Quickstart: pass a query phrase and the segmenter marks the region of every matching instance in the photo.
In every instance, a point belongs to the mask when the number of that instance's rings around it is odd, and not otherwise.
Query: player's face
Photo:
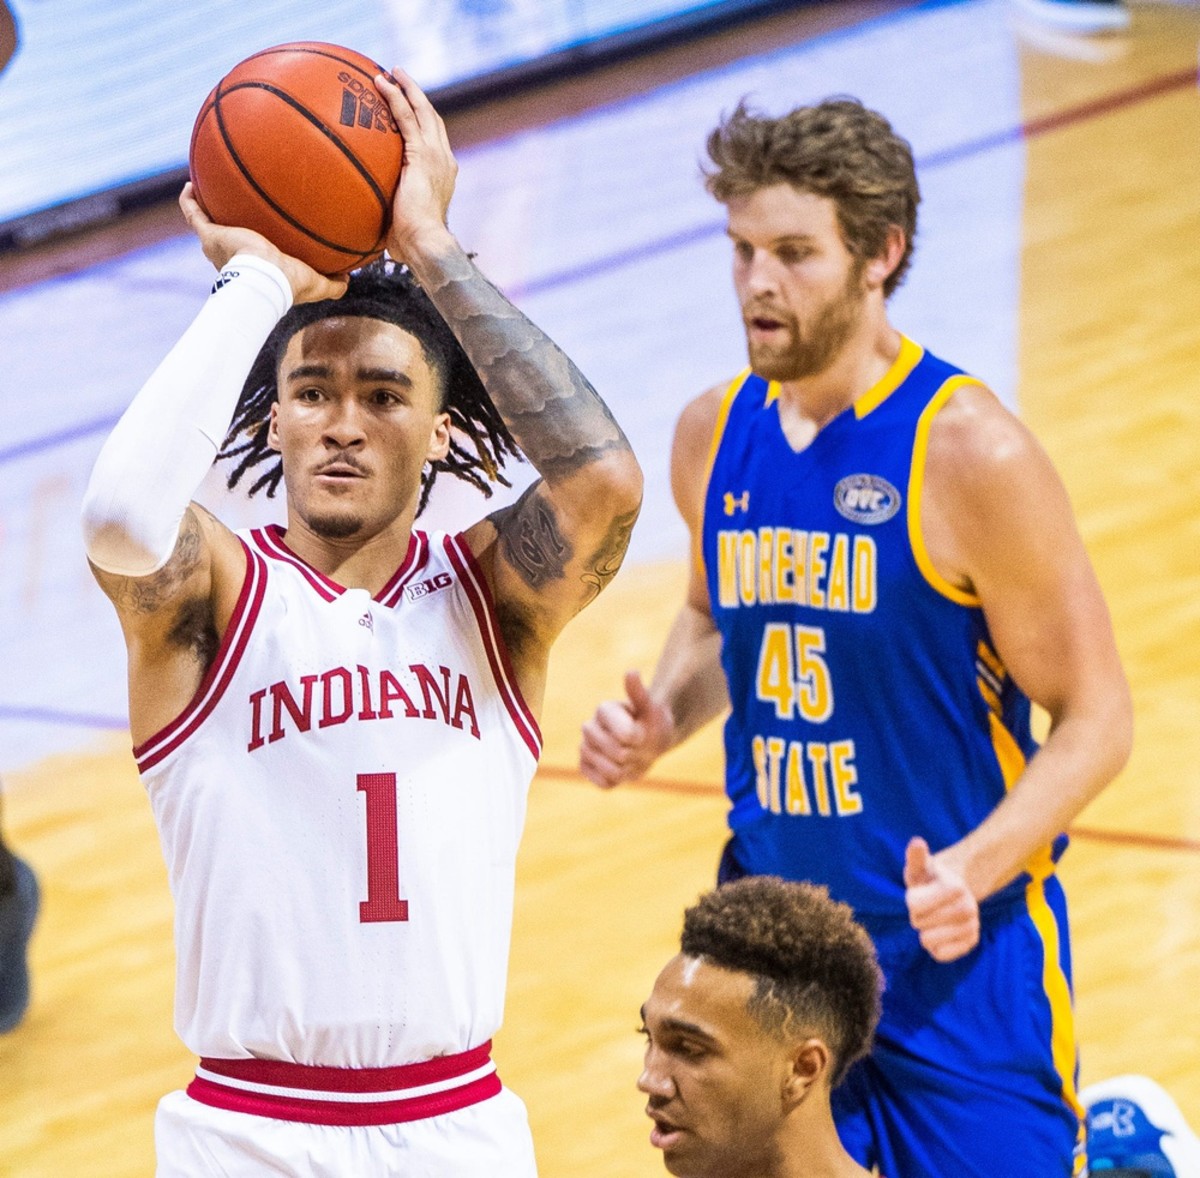
[[[449,442],[449,416],[440,410],[437,378],[416,338],[396,325],[359,316],[323,319],[297,332],[287,344],[278,373],[279,399],[272,412],[269,443],[281,452],[289,507],[317,534],[328,539],[367,539],[402,518],[410,525],[419,499],[422,465],[445,455]]]
[[[662,1150],[666,1170],[680,1178],[734,1178],[772,1173],[779,1163],[776,1133],[783,1120],[783,1092],[792,1066],[787,1048],[763,1030],[746,1009],[755,983],[749,975],[716,967],[702,959],[678,955],[662,970],[642,1011],[647,1050],[637,1088],[648,1096],[646,1113],[654,1122],[650,1143]]]
[[[757,374],[771,380],[790,381],[817,375],[829,367],[862,323],[866,296],[862,263],[850,253],[842,237],[833,200],[780,183],[728,201],[728,234],[734,246],[733,275],[747,337],[751,366]]]

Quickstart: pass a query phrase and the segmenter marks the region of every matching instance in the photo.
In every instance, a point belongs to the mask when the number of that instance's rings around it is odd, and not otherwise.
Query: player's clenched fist
[[[919,934],[920,943],[936,961],[949,962],[964,956],[978,944],[980,933],[979,905],[962,872],[947,855],[934,855],[923,838],[915,837],[907,845],[904,871],[905,895],[911,925]]]
[[[651,697],[638,672],[626,672],[624,683],[628,699],[601,703],[591,721],[583,725],[580,755],[580,770],[587,778],[603,788],[611,788],[624,781],[638,779],[673,742],[674,722],[669,708]]]

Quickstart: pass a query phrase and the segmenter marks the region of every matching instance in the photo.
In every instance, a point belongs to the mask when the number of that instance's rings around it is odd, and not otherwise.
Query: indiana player
[[[186,187],[180,204],[221,277],[196,320],[138,394],[99,454],[83,506],[88,555],[126,633],[134,751],[157,821],[176,907],[178,1033],[201,1058],[194,1082],[162,1100],[155,1124],[159,1174],[531,1176],[536,1168],[524,1105],[498,1081],[488,1044],[502,1017],[518,838],[540,746],[539,722],[549,648],[559,630],[617,571],[640,503],[641,473],[620,427],[570,360],[482,277],[445,226],[456,169],[441,119],[418,87],[402,72],[379,82],[407,143],[387,249],[417,280],[388,265],[347,283],[322,277],[251,232],[210,224]],[[426,535],[413,525],[430,478],[440,469],[485,482],[515,441],[542,476],[517,503],[457,535]],[[229,451],[241,460],[232,478],[275,458],[254,485],[286,485],[287,526],[236,535],[190,500],[234,419]]]
[[[678,423],[671,467],[676,500],[691,530],[695,563],[688,594],[649,688],[629,674],[626,700],[603,704],[584,730],[581,767],[603,787],[638,776],[660,755],[731,703],[724,739],[731,828],[719,878],[768,873],[826,884],[834,898],[850,904],[875,941],[888,984],[875,1048],[833,1095],[838,1128],[852,1156],[892,1178],[952,1174],[959,1178],[1048,1178],[1082,1172],[1084,1164],[1065,901],[1054,871],[1069,821],[1115,776],[1130,752],[1131,704],[1105,605],[1057,473],[1029,431],[980,383],[902,335],[888,320],[887,301],[909,267],[919,198],[911,150],[883,118],[852,99],[835,99],[773,119],[740,108],[709,136],[709,190],[727,209],[734,278],[748,341],[751,369],[690,403]],[[1039,749],[1030,734],[1030,699],[1048,710],[1051,730]]]

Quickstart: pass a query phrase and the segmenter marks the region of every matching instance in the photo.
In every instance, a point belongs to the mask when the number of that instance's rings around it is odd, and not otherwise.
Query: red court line
[[[1170,850],[1200,853],[1200,840],[1183,837],[1113,830],[1077,825],[1071,827],[1069,832],[1071,837],[1091,841],[1133,846],[1145,849]]]
[[[1029,138],[1094,118],[1197,83],[1200,79],[1200,70],[1194,67],[1150,79],[1140,85],[1116,92],[1065,110],[1028,121],[1024,126],[1024,136]]]
[[[1177,836],[1105,829],[1096,827],[1075,825],[1068,829],[1072,839],[1129,846],[1144,849],[1200,853],[1200,840]],[[714,797],[723,795],[723,787],[719,784],[669,779],[646,778],[638,781],[623,783],[619,789]],[[538,778],[592,785],[579,770],[545,765],[538,768]]]
[[[715,783],[707,783],[653,778],[620,784],[619,789],[681,794],[695,796],[723,796],[723,786]],[[586,784],[593,788],[597,788],[576,769],[543,765],[537,769],[537,777]]]

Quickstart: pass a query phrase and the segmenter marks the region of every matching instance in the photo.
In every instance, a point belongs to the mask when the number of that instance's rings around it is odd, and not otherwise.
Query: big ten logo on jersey
[[[867,535],[810,531],[781,527],[762,527],[755,529],[726,529],[717,532],[718,602],[723,609],[775,604],[793,604],[822,610],[861,613],[873,612],[877,603],[877,551],[874,539]]]
[[[281,740],[291,733],[303,734],[334,727],[350,722],[402,719],[436,721],[481,740],[470,678],[443,666],[431,668],[419,663],[400,669],[356,667],[354,671],[339,666],[317,674],[300,675],[298,684],[279,681],[249,694],[249,752]]]
[[[388,108],[376,90],[345,70],[338,73],[338,80],[343,86],[339,124],[349,127],[355,126],[385,132],[397,132],[398,128]]]
[[[450,586],[453,581],[451,574],[443,572],[432,577],[407,587],[406,594],[409,600],[417,600]]]
[[[778,735],[756,734],[751,743],[760,806],[771,813],[801,816],[844,817],[863,812],[863,800],[854,788],[858,781],[853,740],[822,741],[789,739]],[[781,622],[764,625],[756,676],[756,697],[761,703],[770,705],[777,720],[786,722],[800,720],[815,724],[825,723],[834,715],[835,701],[832,677],[826,658],[825,631],[820,627]]]

